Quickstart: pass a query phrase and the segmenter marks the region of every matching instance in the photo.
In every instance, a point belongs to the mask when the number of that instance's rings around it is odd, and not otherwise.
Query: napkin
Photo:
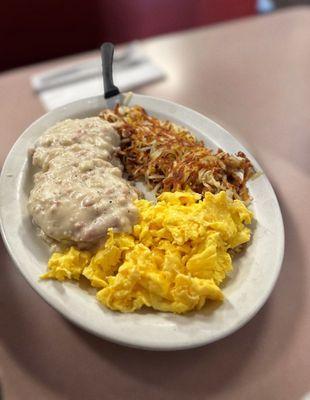
[[[57,68],[50,69],[31,77],[31,83],[32,87],[37,93],[46,110],[51,110],[71,102],[84,98],[103,94],[103,84],[101,72],[101,61],[99,55],[97,58]],[[113,75],[115,85],[119,87],[120,91],[127,91],[157,80],[164,78],[165,74],[163,70],[151,59],[144,53],[140,43],[134,42],[121,51],[116,51],[113,66]]]

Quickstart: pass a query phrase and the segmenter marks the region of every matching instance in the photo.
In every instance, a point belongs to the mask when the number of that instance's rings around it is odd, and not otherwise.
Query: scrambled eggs
[[[206,193],[203,198],[194,192],[167,192],[160,195],[157,203],[153,204],[146,200],[137,200],[136,204],[140,213],[140,223],[134,226],[132,233],[116,233],[110,230],[106,242],[100,249],[93,253],[78,250],[72,247],[64,253],[54,253],[48,263],[49,271],[41,278],[52,278],[60,280],[69,279],[79,280],[82,275],[88,279],[93,287],[98,288],[97,297],[100,302],[111,309],[126,312],[132,312],[146,306],[162,311],[178,313],[184,313],[202,307],[208,299],[220,301],[224,298],[220,285],[232,268],[231,256],[228,251],[250,240],[250,229],[244,225],[251,223],[252,214],[241,201],[229,199],[224,191],[217,194]]]

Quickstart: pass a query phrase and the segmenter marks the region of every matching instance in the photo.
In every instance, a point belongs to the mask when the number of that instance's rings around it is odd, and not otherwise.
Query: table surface
[[[34,292],[17,271],[1,243],[0,308],[0,368],[3,397],[10,400],[29,399],[168,399],[301,399],[310,389],[310,264],[310,247],[308,243],[310,220],[309,206],[310,188],[310,8],[296,8],[261,17],[255,17],[215,26],[146,40],[143,45],[145,49],[168,73],[167,80],[144,87],[139,92],[173,100],[199,111],[220,123],[237,137],[255,156],[272,182],[280,203],[285,223],[286,245],[283,267],[274,291],[261,311],[244,327],[232,335],[218,342],[198,349],[175,352],[151,352],[122,347],[97,338],[81,330],[65,320]],[[29,77],[35,72],[68,61],[66,58],[9,72],[0,76],[0,110],[1,122],[0,151],[2,164],[12,144],[26,127],[44,112],[36,95],[30,90]],[[70,57],[69,60],[80,59],[94,53]]]

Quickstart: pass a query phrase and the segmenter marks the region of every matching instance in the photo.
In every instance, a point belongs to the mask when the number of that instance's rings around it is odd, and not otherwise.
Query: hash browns
[[[100,113],[100,117],[114,124],[121,137],[121,147],[119,154],[129,180],[142,181],[157,194],[164,192],[172,192],[185,190],[189,187],[195,192],[200,193],[209,192],[216,194],[223,190],[232,198],[241,200],[246,203],[250,203],[250,196],[246,184],[255,173],[253,166],[244,153],[240,151],[235,155],[227,153],[220,149],[214,151],[206,147],[202,141],[198,141],[188,130],[169,121],[160,120],[150,115],[140,106],[131,107],[116,105],[114,110],[105,109]]]

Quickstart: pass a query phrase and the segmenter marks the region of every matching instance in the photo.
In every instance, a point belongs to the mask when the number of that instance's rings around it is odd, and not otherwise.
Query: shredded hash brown
[[[198,193],[210,192],[215,194],[223,190],[232,198],[241,200],[248,204],[250,198],[246,183],[255,173],[253,166],[244,153],[240,151],[235,155],[229,154],[220,149],[214,151],[206,147],[202,141],[198,141],[188,130],[169,121],[163,121],[151,116],[140,106],[127,107],[117,105],[114,110],[107,109],[100,112],[100,117],[114,124],[121,137],[121,148],[119,153],[129,180],[146,182],[149,189],[154,190],[157,195],[163,192],[173,192],[189,188]]]

